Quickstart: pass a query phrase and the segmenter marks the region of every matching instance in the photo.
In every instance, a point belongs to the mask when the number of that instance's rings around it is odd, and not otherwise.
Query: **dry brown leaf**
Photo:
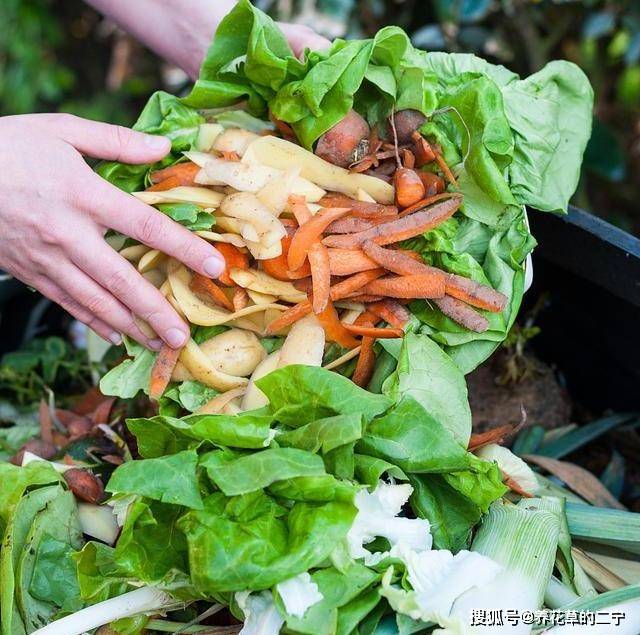
[[[613,508],[623,510],[627,510],[593,474],[581,467],[568,462],[537,455],[526,455],[522,457],[528,462],[541,467],[564,482],[567,487],[595,506]]]

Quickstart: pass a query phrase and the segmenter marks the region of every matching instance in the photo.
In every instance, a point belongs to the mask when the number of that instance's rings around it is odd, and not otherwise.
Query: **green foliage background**
[[[636,201],[640,185],[640,4],[635,0],[426,0],[256,0],[256,4],[278,19],[303,22],[331,37],[361,37],[370,35],[383,25],[397,24],[409,31],[416,46],[426,49],[476,53],[526,76],[552,59],[564,58],[577,62],[588,74],[596,91],[596,120],[592,139],[587,152],[582,181],[574,202],[639,235],[640,219]],[[2,0],[0,7],[0,115],[52,110],[67,111],[93,118],[126,124],[132,123],[151,90],[162,88],[177,92],[185,86],[185,78],[109,25],[79,0]]]

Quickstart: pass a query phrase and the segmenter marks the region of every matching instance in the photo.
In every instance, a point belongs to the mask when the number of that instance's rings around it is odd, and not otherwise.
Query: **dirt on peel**
[[[474,432],[480,432],[507,423],[518,423],[521,419],[521,407],[525,410],[527,417],[526,426],[540,425],[547,429],[553,429],[570,423],[571,409],[571,402],[567,393],[560,385],[552,368],[528,353],[525,357],[530,369],[525,379],[500,385],[496,379],[504,377],[509,360],[508,353],[501,349],[489,361],[468,375],[467,379]]]

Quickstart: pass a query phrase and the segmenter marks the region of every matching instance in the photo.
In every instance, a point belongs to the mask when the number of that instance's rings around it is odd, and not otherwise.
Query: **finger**
[[[189,336],[189,328],[178,315],[175,310],[159,290],[148,281],[127,261],[106,244],[98,235],[85,238],[81,245],[73,245],[70,249],[71,260],[95,281],[114,296],[135,315],[146,321],[161,338],[171,347],[178,348],[185,344]]]
[[[48,278],[41,278],[35,285],[40,293],[59,305],[75,318],[86,325],[105,340],[110,342],[115,345],[121,344],[122,340],[121,335],[107,324],[98,318],[92,315],[68,296],[61,287]]]
[[[225,263],[221,254],[207,242],[160,212],[112,186],[105,181],[96,176],[93,184],[88,184],[92,199],[86,202],[93,211],[94,218],[101,224],[124,234],[175,258],[191,269],[209,277],[216,278],[224,271]]]
[[[77,307],[89,315],[91,319],[97,319],[106,324],[115,332],[128,335],[148,348],[158,350],[163,342],[146,336],[138,327],[130,310],[123,305],[110,293],[77,267],[74,263],[60,259],[52,263],[48,273],[49,277],[62,289],[65,295],[58,302]]]
[[[312,50],[321,51],[331,47],[331,41],[315,32],[313,29],[304,25],[285,23],[278,23],[281,29],[285,35],[295,55],[299,58],[307,47]]]
[[[72,145],[83,154],[97,158],[135,164],[151,163],[162,159],[171,150],[171,141],[166,137],[142,133],[125,127],[98,122],[70,115],[65,114],[57,116],[55,130],[60,137]]]

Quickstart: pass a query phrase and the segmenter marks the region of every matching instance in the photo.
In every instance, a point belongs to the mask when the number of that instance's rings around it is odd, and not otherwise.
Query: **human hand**
[[[230,12],[237,0],[173,0],[169,2],[159,0],[86,0],[95,8],[113,20],[122,28],[162,57],[183,69],[191,78],[195,80],[217,27],[226,14]],[[300,56],[306,48],[321,50],[331,45],[330,41],[306,26],[297,24],[279,23],[289,42],[295,55]]]
[[[224,270],[224,259],[212,246],[160,212],[112,186],[92,171],[81,155],[140,164],[158,161],[171,150],[168,139],[62,114],[36,114],[0,118],[0,190],[3,194],[0,204],[0,267],[56,302],[103,337],[117,344],[122,332],[153,349],[159,349],[163,340],[171,347],[180,347],[189,337],[189,329],[162,294],[104,241],[106,229],[113,229],[176,258],[193,270],[215,278]],[[148,323],[161,339],[148,338],[137,326],[134,315]]]

